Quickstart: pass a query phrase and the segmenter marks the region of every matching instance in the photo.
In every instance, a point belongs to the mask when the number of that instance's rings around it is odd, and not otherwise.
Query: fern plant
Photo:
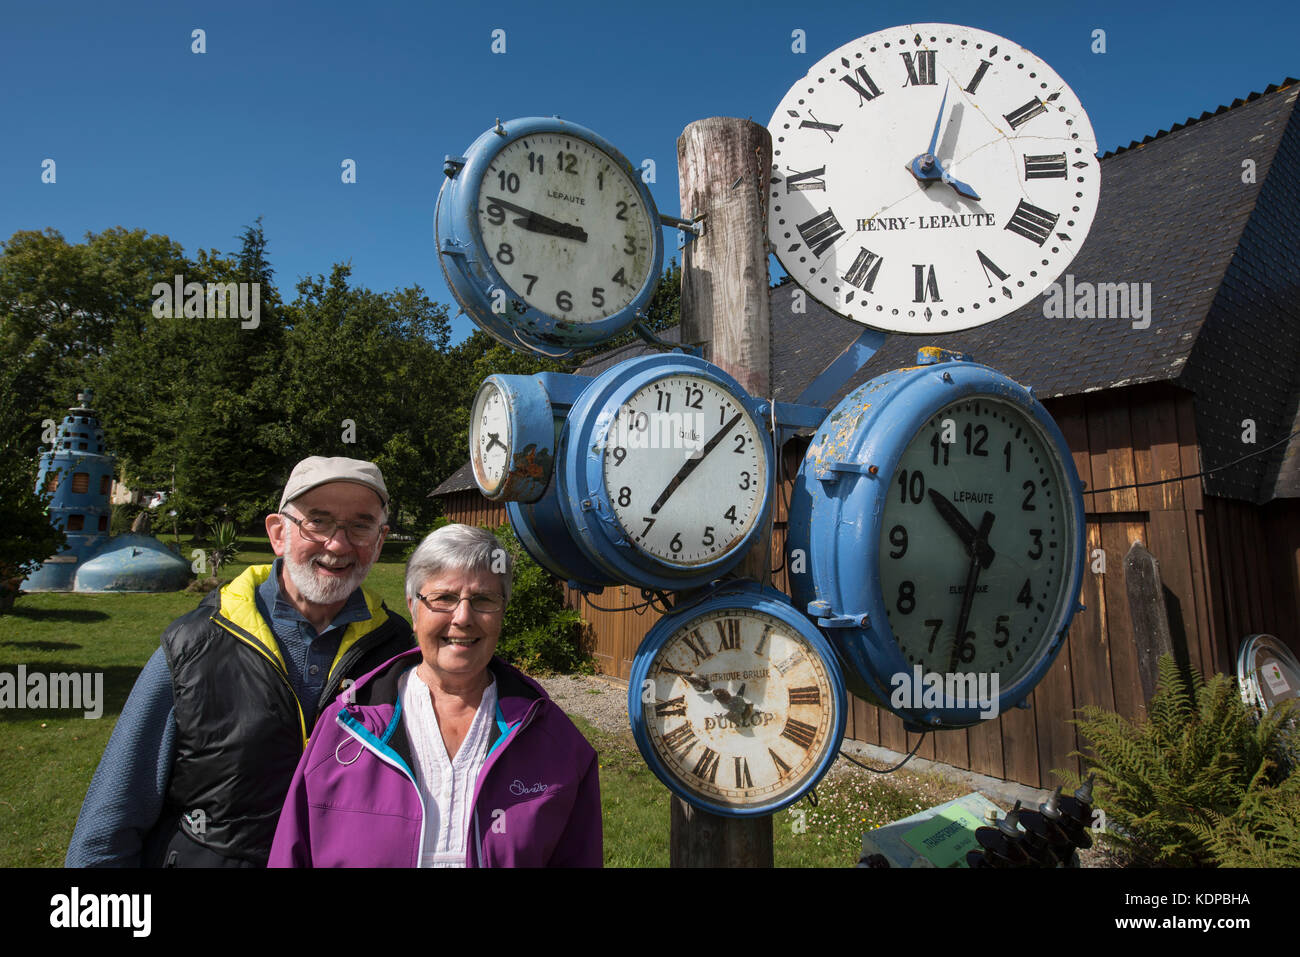
[[[1158,687],[1148,707],[1148,721],[1138,724],[1092,705],[1079,710],[1082,717],[1073,721],[1089,744],[1090,754],[1077,753],[1097,775],[1097,805],[1116,826],[1110,837],[1138,866],[1214,866],[1230,860],[1240,867],[1248,860],[1273,861],[1269,866],[1284,866],[1279,860],[1300,850],[1297,832],[1299,789],[1288,773],[1294,762],[1294,739],[1290,729],[1292,708],[1280,707],[1260,716],[1243,703],[1232,679],[1220,674],[1204,681],[1198,673],[1183,673],[1167,654],[1160,659]],[[1058,776],[1077,785],[1079,776],[1056,770]]]

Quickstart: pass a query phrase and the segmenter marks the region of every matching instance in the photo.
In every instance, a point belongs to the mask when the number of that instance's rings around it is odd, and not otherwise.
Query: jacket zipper
[[[307,734],[305,726],[305,716],[303,712],[301,703],[292,687],[286,672],[267,652],[260,643],[245,634],[237,626],[230,622],[218,613],[212,616],[211,620],[227,630],[242,642],[252,648],[268,662],[273,670],[281,679],[295,704],[299,720],[300,734],[302,748],[305,752],[307,745]]]
[[[384,624],[372,629],[360,638],[339,662],[338,666],[327,680],[317,704],[318,715],[344,690],[339,686],[348,669],[352,664],[386,639],[375,637],[389,625],[387,619]]]
[[[358,735],[343,721],[341,712],[335,719],[344,732],[374,754],[381,760],[398,770],[413,786],[421,811],[419,842],[416,849],[415,866],[418,870],[422,858],[427,812],[423,798],[418,785],[410,771],[401,762],[395,761],[387,755],[371,746],[366,740]]]
[[[542,706],[542,702],[539,698],[530,708],[521,722],[510,734],[509,738],[513,740],[526,729]],[[475,838],[475,846],[479,869],[483,867],[483,857],[481,828],[476,806],[474,812]],[[501,745],[502,753],[509,745],[509,739]]]

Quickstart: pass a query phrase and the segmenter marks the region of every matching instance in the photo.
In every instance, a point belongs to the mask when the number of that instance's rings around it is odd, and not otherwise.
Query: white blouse
[[[449,758],[433,705],[430,689],[412,667],[399,678],[399,692],[403,710],[402,720],[412,747],[413,769],[425,809],[424,838],[419,867],[463,867],[466,855],[466,842],[472,814],[471,804],[478,775],[487,757],[490,731],[497,704],[497,691],[494,677],[485,690],[468,732],[454,758]]]

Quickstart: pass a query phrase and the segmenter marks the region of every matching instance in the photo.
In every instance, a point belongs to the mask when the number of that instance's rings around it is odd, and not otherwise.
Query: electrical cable
[[[638,605],[628,606],[620,608],[608,608],[597,605],[583,592],[582,595],[583,599],[588,605],[594,609],[605,612],[614,612],[635,611],[639,608],[643,608],[651,604],[653,601],[645,601]],[[644,612],[638,612],[639,615]]]
[[[839,756],[844,758],[857,766],[874,773],[883,774],[891,773],[903,767],[916,753],[929,731],[922,732],[918,741],[911,751],[894,767],[886,769],[878,769],[862,763],[843,751],[839,751]]]
[[[1226,464],[1189,475],[1181,475],[1166,479],[1099,489],[1084,489],[1082,494],[1099,494],[1107,492],[1150,487],[1202,477],[1229,468],[1255,456],[1261,455],[1275,448],[1288,442],[1300,434],[1300,430],[1296,430],[1277,442],[1268,446],[1242,456]]]

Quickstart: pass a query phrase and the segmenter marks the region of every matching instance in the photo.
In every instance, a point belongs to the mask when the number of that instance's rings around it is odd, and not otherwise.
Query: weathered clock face
[[[733,394],[707,378],[683,374],[666,376],[641,388],[624,402],[603,436],[603,480],[613,511],[628,539],[654,557],[683,567],[715,562],[743,541],[761,516],[767,493],[767,451],[758,425]]]
[[[856,40],[830,53],[787,93],[768,124],[774,143],[768,234],[781,265],[808,293],[840,314],[877,329],[928,335],[967,328],[1002,317],[1035,297],[1064,270],[1084,243],[1096,210],[1100,181],[1095,138],[1083,106],[1063,80],[1039,58],[1009,40],[979,30],[942,23],[895,27]]]
[[[601,149],[569,133],[546,132],[526,135],[506,145],[487,167],[478,196],[478,229],[494,267],[521,301],[553,317],[575,323],[588,323],[605,319],[629,305],[651,276],[657,231],[629,173]]]
[[[650,664],[644,691],[644,718],[649,741],[669,773],[689,790],[714,802],[737,807],[771,804],[802,790],[833,748],[838,748],[836,696],[826,662],[794,628],[775,617],[756,610],[729,609],[704,613],[689,620],[666,640]]]
[[[480,389],[476,397],[471,419],[471,446],[473,450],[473,464],[480,487],[490,493],[499,488],[504,478],[508,465],[512,438],[510,427],[509,412],[505,398],[500,389],[488,381]]]
[[[951,403],[936,412],[907,445],[892,478],[883,511],[879,552],[880,583],[891,629],[908,664],[935,673],[999,673],[1001,686],[1007,687],[1032,667],[1057,628],[1063,610],[1075,541],[1064,477],[1054,445],[1030,417],[1010,403],[983,396]]]

